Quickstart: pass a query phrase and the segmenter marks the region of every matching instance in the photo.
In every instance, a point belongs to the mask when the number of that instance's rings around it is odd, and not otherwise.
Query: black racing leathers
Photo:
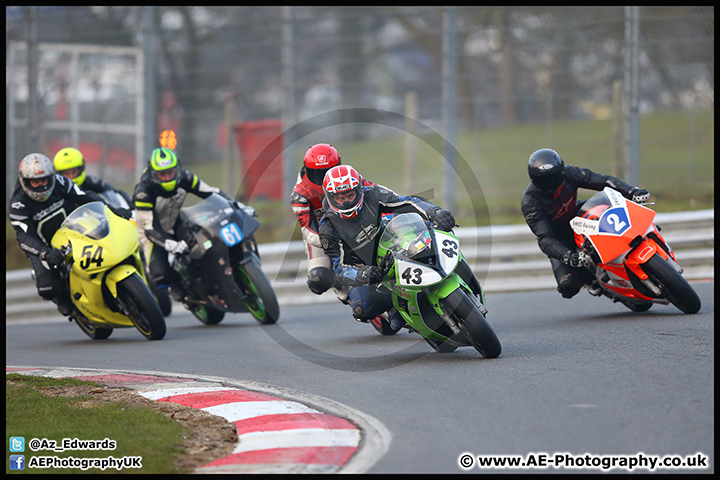
[[[559,259],[563,257],[568,250],[574,248],[574,238],[569,222],[577,213],[581,204],[577,202],[577,192],[580,187],[599,191],[606,187],[610,187],[620,192],[627,198],[632,198],[631,192],[636,188],[614,176],[598,174],[588,169],[569,165],[565,165],[565,179],[555,194],[542,191],[530,183],[522,195],[521,204],[521,209],[526,222],[537,238],[540,249],[549,257]]]
[[[381,232],[381,215],[391,213],[417,212],[427,220],[426,210],[435,205],[419,197],[409,196],[400,196],[380,185],[363,187],[364,196],[362,205],[357,216],[350,219],[341,219],[329,206],[326,199],[323,200],[324,215],[319,226],[319,236],[324,251],[331,260],[338,281],[344,285],[357,286],[364,284],[357,281],[358,269],[368,265],[375,265],[375,255]]]
[[[178,278],[168,263],[168,257],[165,247],[165,240],[175,240],[175,230],[181,208],[188,193],[192,193],[203,199],[214,193],[222,193],[218,188],[211,187],[201,180],[189,170],[181,169],[177,186],[173,191],[167,191],[160,185],[151,180],[150,173],[146,170],[135,188],[133,200],[136,211],[136,219],[140,244],[148,264],[151,277],[159,285],[167,285],[176,284]]]
[[[148,248],[150,243],[154,243],[164,249],[165,240],[174,239],[174,227],[179,215],[180,209],[188,193],[192,193],[203,199],[214,193],[220,193],[219,189],[207,185],[189,170],[182,169],[179,174],[178,187],[171,192],[166,190],[160,185],[152,181],[147,170],[142,175],[140,182],[136,185],[133,198],[134,205],[136,209],[137,223],[141,244],[144,248]]]
[[[103,201],[103,199],[93,192],[83,190],[70,180],[61,175],[56,175],[54,189],[49,198],[43,202],[35,201],[26,195],[18,180],[10,200],[9,218],[16,232],[18,244],[30,261],[35,277],[36,286],[40,296],[44,299],[54,301],[63,315],[69,315],[72,310],[72,302],[60,277],[60,272],[46,261],[40,259],[40,255],[52,250],[50,243],[53,236],[67,216],[79,205],[94,201]]]
[[[79,205],[94,201],[106,202],[94,192],[84,190],[62,175],[55,174],[55,186],[50,197],[45,202],[38,202],[29,198],[21,187],[19,179],[16,183],[10,202],[9,218],[16,232],[19,245],[28,257],[31,255],[38,256],[42,253],[51,250],[50,241],[66,217]]]

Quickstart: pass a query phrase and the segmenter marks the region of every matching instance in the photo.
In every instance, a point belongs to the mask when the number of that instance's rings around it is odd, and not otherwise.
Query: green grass
[[[7,385],[6,396],[6,451],[9,452],[9,437],[14,436],[24,437],[26,442],[25,455],[26,467],[23,473],[178,473],[173,466],[174,458],[183,452],[179,446],[187,430],[168,417],[144,407],[128,407],[122,403],[114,402],[92,407],[79,406],[79,402],[86,401],[88,397],[68,397],[50,396],[40,393],[37,388],[52,386],[95,384],[71,379],[55,379],[8,374],[6,378],[20,384],[16,386]],[[27,466],[33,456],[47,456],[85,458],[99,458],[133,456],[141,456],[142,469],[89,469],[84,472],[80,469],[46,468],[29,469]],[[116,442],[115,450],[76,450],[60,452],[46,450],[34,452],[27,446],[32,438],[54,440],[60,443],[64,438],[84,440],[102,440],[107,438]],[[9,461],[6,465],[6,473],[17,473],[9,469]]]
[[[527,174],[527,159],[535,149],[548,147],[557,150],[566,163],[586,167],[600,173],[611,173],[613,142],[611,120],[554,122],[550,127],[542,123],[490,128],[458,134],[457,149],[461,156],[457,166],[465,166],[456,182],[456,208],[454,213],[460,226],[474,226],[524,223],[519,206],[520,196],[529,182]],[[639,186],[650,191],[657,211],[666,212],[714,208],[714,111],[696,112],[695,117],[690,111],[671,111],[641,117],[640,140],[641,169]],[[356,167],[361,174],[372,181],[383,184],[401,194],[429,192],[428,199],[442,206],[444,167],[442,140],[436,136],[420,136],[417,141],[418,158],[412,188],[406,187],[405,148],[405,134],[391,138],[346,144],[328,138],[339,150],[344,163]],[[262,224],[255,237],[262,243],[300,239],[294,215],[290,208],[288,191],[283,201],[253,202]],[[210,161],[187,166],[208,184],[220,187],[223,183],[222,163]],[[29,263],[19,250],[8,222],[8,238],[6,254],[9,269],[29,267]],[[472,178],[478,179],[481,192],[466,188]],[[296,166],[301,164],[302,148],[296,148]],[[472,203],[482,206],[477,216]],[[118,186],[132,192],[133,185]],[[586,198],[591,192],[581,191],[581,197]],[[190,195],[188,205],[194,201]],[[695,135],[693,148],[693,124]],[[622,171],[619,176],[626,179]]]

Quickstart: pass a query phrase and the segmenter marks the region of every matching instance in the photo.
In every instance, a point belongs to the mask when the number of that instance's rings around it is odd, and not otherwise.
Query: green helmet
[[[150,178],[156,183],[160,185],[167,191],[172,192],[177,189],[180,172],[180,162],[175,153],[170,148],[157,148],[152,151],[149,162],[149,166]]]

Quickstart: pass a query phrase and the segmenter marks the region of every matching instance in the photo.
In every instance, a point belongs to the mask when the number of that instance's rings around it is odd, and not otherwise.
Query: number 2
[[[614,227],[616,232],[618,232],[622,230],[626,225],[626,221],[621,221],[618,215],[614,213],[613,213],[607,216],[607,222]]]

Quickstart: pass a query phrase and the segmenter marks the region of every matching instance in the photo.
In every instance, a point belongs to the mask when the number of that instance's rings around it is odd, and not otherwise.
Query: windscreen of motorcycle
[[[416,213],[404,213],[394,217],[387,225],[380,239],[379,245],[387,250],[392,252],[395,258],[400,258],[411,259],[418,261],[428,257],[434,257],[434,250],[432,247],[432,238],[428,228],[421,216]]]
[[[62,227],[79,233],[92,239],[98,240],[106,237],[109,233],[109,226],[107,218],[105,214],[105,205],[100,202],[90,202],[75,209],[63,222]]]

